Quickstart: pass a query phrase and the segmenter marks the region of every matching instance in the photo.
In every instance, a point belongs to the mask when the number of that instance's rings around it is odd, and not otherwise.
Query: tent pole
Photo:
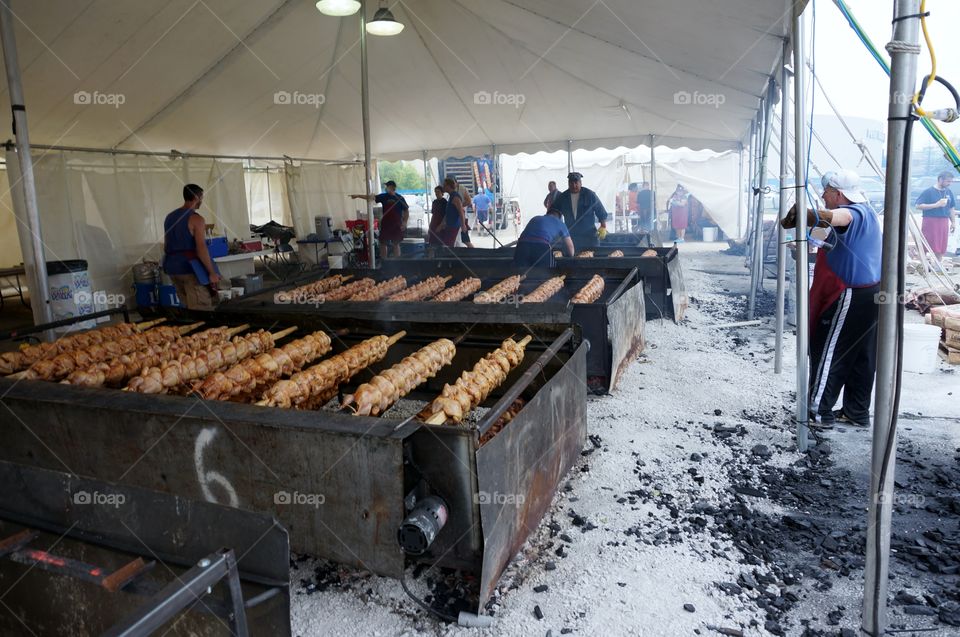
[[[742,219],[743,205],[743,168],[743,145],[741,141],[739,147],[738,154],[739,158],[738,167],[738,208],[737,231],[737,238],[739,239],[743,237]]]
[[[887,627],[887,599],[891,512],[893,495],[896,441],[897,391],[901,373],[900,367],[902,308],[903,299],[899,297],[900,284],[904,276],[899,256],[906,239],[900,232],[901,216],[909,214],[909,209],[900,209],[903,188],[909,188],[909,164],[903,165],[903,155],[910,150],[906,145],[907,118],[913,116],[909,97],[915,93],[919,48],[919,0],[896,0],[894,7],[893,40],[885,47],[891,56],[889,95],[885,201],[889,202],[883,216],[883,235],[877,335],[877,363],[865,574],[862,631],[869,635],[883,635]]]
[[[761,144],[761,156],[759,164],[758,188],[756,196],[756,223],[754,227],[754,234],[753,255],[751,271],[751,287],[748,299],[747,320],[753,320],[755,312],[756,295],[762,284],[763,276],[763,266],[766,248],[763,235],[764,195],[767,167],[767,163],[772,127],[772,111],[775,92],[775,83],[772,76],[768,83],[768,90],[763,102],[763,130]]]
[[[797,359],[796,374],[796,389],[797,401],[795,414],[798,450],[804,453],[808,448],[808,403],[809,399],[808,378],[808,343],[809,339],[808,322],[809,281],[807,227],[806,214],[798,214],[794,240],[796,261],[796,355]],[[793,19],[793,35],[792,42],[793,56],[795,109],[794,118],[794,152],[795,202],[799,209],[806,209],[807,153],[805,132],[803,26],[803,15],[795,9]]]
[[[785,304],[786,258],[785,230],[778,221],[786,216],[788,210],[784,184],[787,179],[789,132],[787,123],[789,119],[789,90],[788,86],[789,76],[787,65],[790,53],[790,40],[784,39],[781,67],[781,96],[779,166],[779,209],[777,227],[777,270],[774,372],[779,375],[782,371],[782,354]]]
[[[757,145],[755,137],[756,137],[757,122],[754,118],[750,125],[749,144],[748,165],[746,189],[748,195],[746,199],[747,216],[747,220],[745,236],[745,243],[748,247],[752,239],[753,217],[753,201],[752,197],[754,181],[756,149]]]
[[[650,136],[650,173],[651,195],[651,205],[653,217],[653,221],[651,225],[651,231],[657,239],[655,243],[662,246],[662,240],[660,240],[658,224],[657,197],[656,163],[655,150],[655,137],[652,133]]]
[[[572,149],[572,140],[567,140],[567,153],[568,173],[574,170],[573,166]]]
[[[368,264],[371,269],[376,268],[375,242],[373,202],[370,198],[372,191],[371,140],[370,129],[369,104],[368,69],[366,29],[366,0],[360,0],[361,5],[359,22],[360,26],[361,78],[361,95],[362,125],[364,149],[365,186],[367,217]]]
[[[426,150],[422,150],[422,154],[424,183],[424,188],[425,200],[428,205],[430,202],[430,194],[432,190],[430,183],[428,165],[428,154]]]
[[[30,243],[21,241],[21,245],[29,248],[29,253],[23,254],[26,267],[29,274],[31,306],[35,325],[52,322],[51,308],[48,303],[48,285],[44,245],[41,236],[41,224],[37,200],[36,185],[29,139],[29,133],[14,30],[14,20],[9,0],[0,3],[0,34],[9,92],[20,172],[20,189],[22,193],[26,215],[26,219],[18,219],[18,233],[30,232]]]
[[[763,131],[765,124],[766,97],[760,99],[756,140],[757,158],[755,163],[756,175],[751,193],[751,198],[750,202],[751,210],[750,214],[753,221],[751,229],[748,257],[750,276],[750,287],[748,293],[748,299],[746,317],[752,320],[753,314],[754,297],[757,285],[756,276],[756,261],[758,244],[756,227],[762,226],[759,198],[760,194],[762,164],[761,157],[763,150]]]
[[[492,195],[491,213],[489,216],[489,222],[492,223],[492,236],[496,242],[496,233],[498,224],[497,215],[497,190],[496,186],[497,180],[497,149],[496,144],[493,144],[491,157],[492,163],[491,177],[493,182]]]

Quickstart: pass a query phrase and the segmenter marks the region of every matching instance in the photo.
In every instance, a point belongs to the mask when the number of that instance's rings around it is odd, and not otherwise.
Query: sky
[[[866,117],[882,121],[886,119],[889,84],[886,75],[856,36],[832,0],[811,0],[816,2],[816,42],[814,63],[817,75],[831,99],[842,115]],[[926,8],[931,14],[926,20],[938,62],[937,72],[960,89],[960,3],[956,0],[927,0]],[[888,0],[847,0],[848,7],[881,52],[886,55],[883,47],[891,39],[893,2]],[[949,93],[938,84],[929,90],[923,104],[926,108],[953,106]],[[918,81],[930,71],[930,57],[924,43],[918,61]],[[814,113],[819,114],[833,114],[819,90],[814,102]],[[960,121],[949,124],[939,124],[950,139],[960,138]],[[926,133],[914,136],[914,148],[932,142]]]

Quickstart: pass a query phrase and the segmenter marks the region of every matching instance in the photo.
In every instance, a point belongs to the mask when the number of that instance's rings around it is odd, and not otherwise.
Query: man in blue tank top
[[[870,400],[875,376],[879,287],[882,247],[881,224],[878,216],[859,187],[859,176],[849,169],[826,173],[822,180],[825,209],[807,211],[808,226],[831,228],[830,249],[818,253],[810,296],[810,427],[829,430],[835,422],[864,427],[870,426]],[[796,226],[796,205],[781,222],[786,229]],[[843,409],[832,411],[842,389],[843,393]]]
[[[205,232],[205,219],[196,211],[202,206],[204,190],[196,184],[187,184],[183,189],[183,206],[168,214],[164,222],[164,254],[163,267],[165,272],[172,280],[181,301],[188,309],[212,311],[214,307],[213,290],[198,281],[192,262],[197,261],[206,270],[211,286],[216,286],[220,279],[207,248]]]

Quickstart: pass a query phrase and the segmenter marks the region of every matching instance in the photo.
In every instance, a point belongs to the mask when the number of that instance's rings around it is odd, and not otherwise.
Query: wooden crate
[[[944,306],[936,306],[931,308],[930,313],[931,324],[944,327],[948,320],[957,324],[954,329],[960,329],[960,305],[946,305]]]
[[[944,360],[950,364],[960,364],[960,349],[956,349],[948,346],[941,341],[939,348],[939,356]]]

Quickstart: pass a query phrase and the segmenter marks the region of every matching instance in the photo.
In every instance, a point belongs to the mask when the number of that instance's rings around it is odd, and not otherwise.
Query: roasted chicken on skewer
[[[533,337],[527,336],[518,343],[511,338],[504,340],[500,348],[488,354],[474,365],[473,369],[463,372],[454,385],[445,385],[440,396],[434,399],[418,416],[427,424],[459,423],[475,408],[483,402],[493,390],[505,381],[509,372],[522,362],[525,348]]]
[[[325,293],[318,299],[321,301],[341,301],[346,300],[356,294],[374,287],[376,283],[372,278],[362,278]]]
[[[217,327],[167,343],[151,345],[110,360],[72,372],[62,383],[94,387],[104,386],[119,387],[146,368],[158,366],[163,362],[174,359],[181,355],[206,349],[216,344],[222,343],[249,328],[248,323],[234,328]]]
[[[473,302],[479,304],[486,304],[497,303],[501,301],[510,294],[514,294],[519,288],[521,281],[526,277],[519,275],[513,275],[501,281],[493,286],[488,290],[479,293],[475,297]]]
[[[345,351],[293,375],[288,379],[277,382],[264,393],[258,405],[291,408],[309,409],[321,406],[335,396],[338,386],[371,364],[385,357],[390,347],[404,336],[406,332],[402,331],[390,337],[380,335],[367,339]]]
[[[589,258],[594,257],[594,252],[589,250],[585,250],[580,252],[575,256],[578,258]]]
[[[613,258],[624,257],[624,255],[623,251],[618,249],[613,251],[609,253],[608,257]]]
[[[445,277],[435,276],[427,279],[415,285],[387,297],[387,301],[425,301],[433,297],[444,289],[446,284],[452,277],[449,276]]]
[[[340,275],[338,274],[321,279],[317,281],[288,290],[277,292],[274,296],[274,303],[283,304],[302,302],[310,302],[316,298],[342,286],[346,280],[350,279],[353,275]]]
[[[318,331],[305,337],[293,341],[283,346],[244,360],[221,372],[216,372],[194,383],[193,393],[202,398],[214,400],[229,400],[244,395],[249,396],[268,385],[303,368],[307,364],[312,362],[329,352],[331,348],[331,339],[325,332]]]
[[[480,290],[482,283],[480,278],[470,277],[449,288],[445,289],[435,296],[432,300],[436,302],[455,302],[460,301]]]
[[[517,398],[501,415],[480,438],[477,444],[481,447],[491,440],[497,434],[508,424],[512,421],[525,405],[526,401],[522,398]]]
[[[142,332],[166,320],[158,319],[153,321],[145,322],[139,324],[123,323],[99,328],[62,337],[53,342],[36,344],[22,347],[19,351],[0,353],[0,375],[11,374],[28,368],[37,361],[52,357],[64,352],[91,346]]]
[[[420,349],[400,362],[375,376],[370,382],[360,385],[352,395],[345,396],[342,408],[350,407],[355,415],[379,415],[404,396],[431,377],[435,376],[440,369],[451,362],[456,350],[454,343],[447,339],[440,339]]]
[[[53,357],[37,361],[26,370],[10,377],[34,380],[59,381],[78,369],[85,369],[97,363],[110,360],[153,345],[160,345],[179,339],[181,335],[199,327],[203,323],[195,323],[187,326],[179,327],[160,326],[142,333],[136,333],[82,348],[65,351]]]
[[[397,276],[380,283],[372,287],[355,294],[348,299],[351,301],[379,301],[402,290],[406,287],[407,283],[406,279],[402,276]]]
[[[592,303],[599,299],[603,292],[605,285],[604,278],[598,275],[594,275],[572,298],[572,302],[576,304]]]
[[[566,275],[556,277],[552,277],[539,286],[529,294],[524,295],[521,301],[523,303],[539,303],[547,301],[563,289]]]
[[[243,336],[237,336],[228,342],[215,345],[196,353],[183,355],[176,359],[167,361],[158,366],[145,369],[128,383],[126,390],[149,394],[168,393],[194,380],[202,378],[211,373],[225,369],[244,359],[273,348],[276,341],[291,333],[297,328],[293,327],[274,334],[262,330]]]

